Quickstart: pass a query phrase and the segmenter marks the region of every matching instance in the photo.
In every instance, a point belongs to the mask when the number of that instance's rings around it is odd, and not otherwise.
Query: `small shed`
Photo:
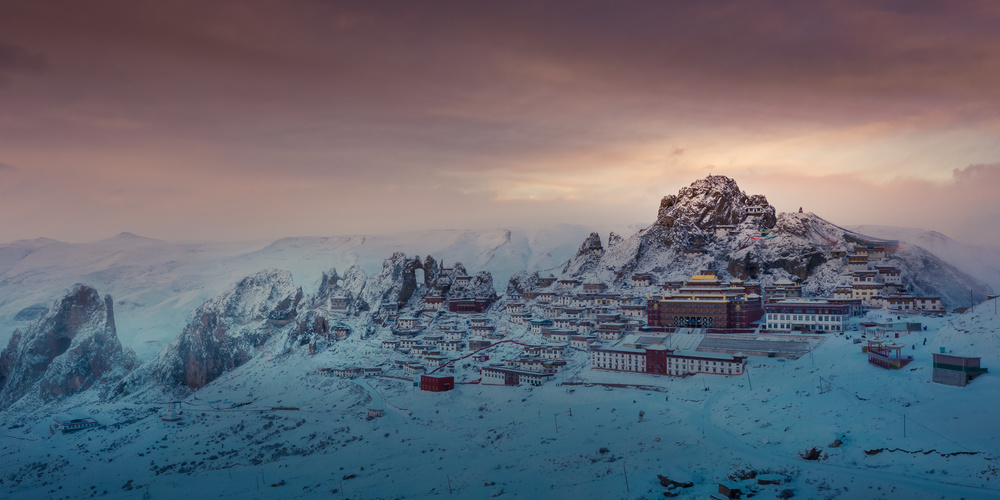
[[[378,418],[379,417],[383,417],[384,415],[384,409],[375,409],[369,408],[368,411],[367,416],[368,414],[368,419]]]
[[[718,487],[718,491],[720,495],[727,499],[738,499],[742,497],[742,492],[737,483],[728,481],[719,483]]]
[[[454,377],[441,375],[428,374],[426,375],[421,375],[420,386],[421,391],[440,392],[449,391],[454,389]]]
[[[989,370],[980,366],[980,357],[973,357],[957,356],[940,353],[935,353],[933,356],[933,371],[932,378],[933,382],[948,385],[963,387],[980,375],[987,372]]]
[[[65,434],[84,430],[99,427],[100,424],[92,417],[58,417],[53,417],[53,424],[50,425],[50,433],[55,434],[58,432]]]
[[[759,474],[755,477],[759,485],[781,485],[786,479],[783,475],[779,474],[768,473],[766,474]]]

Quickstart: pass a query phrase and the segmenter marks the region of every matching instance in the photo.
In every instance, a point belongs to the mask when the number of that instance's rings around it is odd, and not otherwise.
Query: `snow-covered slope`
[[[379,348],[384,332],[368,339],[353,336],[311,355],[304,347],[285,353],[268,341],[261,354],[184,398],[181,424],[158,419],[164,400],[158,394],[135,394],[108,403],[85,393],[69,398],[60,409],[94,417],[107,426],[87,433],[49,436],[47,426],[52,408],[0,414],[5,464],[0,490],[5,498],[133,498],[144,494],[228,498],[298,497],[397,498],[663,498],[666,491],[682,499],[709,498],[723,482],[760,498],[833,498],[990,499],[998,496],[1000,443],[990,405],[1000,389],[995,373],[982,376],[965,388],[931,384],[932,354],[942,342],[958,347],[952,335],[966,329],[977,347],[991,353],[1000,352],[996,337],[980,335],[1000,328],[988,303],[972,314],[949,318],[924,318],[928,330],[901,340],[915,360],[902,371],[874,368],[848,336],[828,336],[812,354],[798,359],[752,358],[747,376],[657,377],[589,369],[585,352],[571,353],[566,369],[544,387],[463,385],[448,393],[423,392],[399,378],[341,379],[318,373],[323,367],[384,365],[400,354]],[[529,342],[542,339],[516,327],[510,337]],[[761,485],[754,475],[781,479],[781,485]],[[804,460],[799,453],[816,447],[820,460]],[[384,417],[367,418],[368,408],[384,410]],[[885,313],[876,310],[867,320],[887,320]],[[997,357],[984,355],[984,365],[992,369]],[[458,368],[459,382],[471,373]]]

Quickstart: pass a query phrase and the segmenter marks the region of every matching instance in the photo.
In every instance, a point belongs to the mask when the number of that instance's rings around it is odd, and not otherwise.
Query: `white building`
[[[592,368],[604,369],[620,371],[646,372],[646,349],[641,349],[625,348],[621,348],[597,349],[592,351]]]
[[[785,299],[779,301],[767,303],[764,307],[764,322],[768,331],[798,331],[822,333],[839,333],[844,331],[851,313],[850,305],[833,303],[823,299]]]

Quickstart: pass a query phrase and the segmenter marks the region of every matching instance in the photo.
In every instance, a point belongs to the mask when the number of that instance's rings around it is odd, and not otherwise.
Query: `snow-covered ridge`
[[[462,261],[470,272],[490,271],[496,285],[502,287],[510,275],[519,270],[546,270],[558,268],[575,252],[580,241],[595,228],[629,233],[629,226],[597,228],[561,224],[547,227],[417,231],[398,234],[285,238],[272,242],[219,243],[207,242],[168,242],[127,234],[89,243],[66,243],[50,239],[22,240],[0,246],[0,346],[6,343],[14,329],[24,329],[46,309],[53,299],[67,293],[72,283],[86,283],[114,297],[119,335],[123,344],[134,349],[141,360],[152,358],[188,323],[194,310],[210,298],[226,290],[233,283],[262,269],[277,268],[289,270],[299,286],[313,291],[326,271],[335,268],[346,274],[354,265],[353,279],[363,271],[367,276],[378,273],[385,259],[398,251],[434,258],[448,266]]]

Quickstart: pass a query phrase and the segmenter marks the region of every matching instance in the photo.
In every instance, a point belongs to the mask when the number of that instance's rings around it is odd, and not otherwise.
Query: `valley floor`
[[[408,381],[388,378],[345,380],[315,374],[332,362],[327,352],[311,357],[300,351],[278,359],[261,357],[185,399],[182,423],[160,421],[163,396],[136,396],[124,402],[101,404],[79,400],[75,411],[93,416],[108,427],[69,435],[49,435],[47,415],[3,415],[1,493],[6,498],[159,498],[168,497],[413,499],[426,498],[661,498],[668,490],[683,498],[707,498],[725,481],[765,499],[791,494],[796,498],[997,498],[1000,494],[997,458],[1000,452],[994,412],[1000,380],[988,373],[964,389],[930,383],[932,337],[925,347],[922,332],[904,340],[916,360],[899,372],[870,367],[859,346],[844,336],[830,336],[816,351],[799,359],[751,358],[747,377],[701,376],[678,378],[590,370],[584,353],[575,354],[566,371],[541,388],[462,385],[447,393],[420,392]],[[751,472],[779,474],[786,479],[783,485],[758,485]],[[804,460],[799,454],[815,447],[821,451],[819,460]],[[662,487],[658,475],[692,487]],[[385,409],[384,416],[367,420],[368,408]]]

